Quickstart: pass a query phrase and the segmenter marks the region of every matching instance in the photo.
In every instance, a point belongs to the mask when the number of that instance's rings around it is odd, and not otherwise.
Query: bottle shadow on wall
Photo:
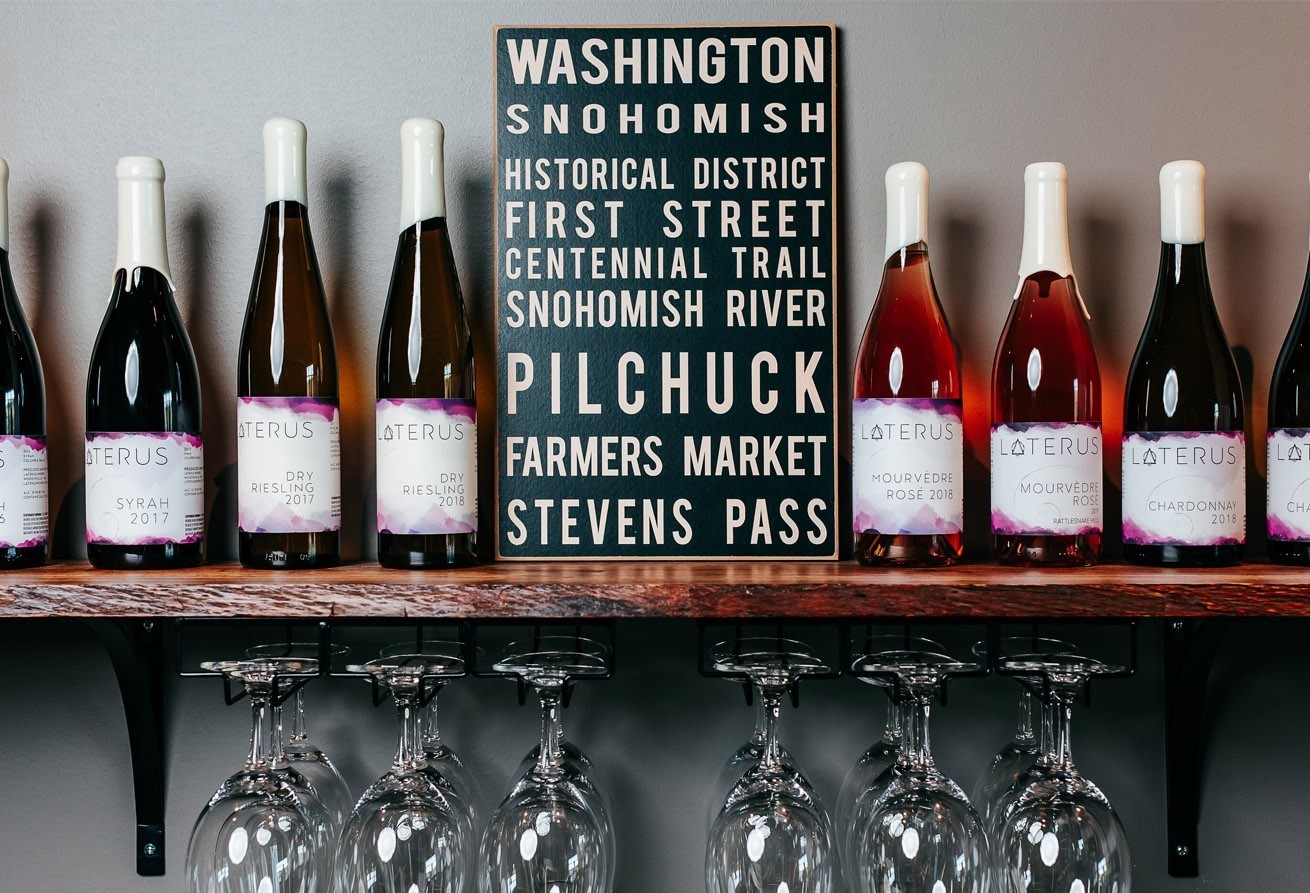
[[[978,314],[978,308],[990,306],[996,302],[981,280],[983,231],[977,212],[965,203],[955,203],[944,224],[946,238],[943,251],[934,254],[943,261],[933,265],[934,278],[957,346],[990,343],[978,329],[986,314]],[[964,459],[964,494],[965,558],[974,562],[991,558],[990,526],[990,488],[987,458],[990,451],[990,396],[991,354],[972,356],[961,351],[961,368],[964,384],[964,421],[966,440]]]
[[[1218,242],[1221,247],[1222,261],[1211,266],[1223,270],[1222,279],[1214,289],[1221,320],[1230,343],[1242,388],[1246,438],[1247,560],[1262,560],[1267,556],[1266,491],[1265,465],[1267,376],[1261,382],[1260,400],[1256,400],[1255,357],[1246,344],[1258,343],[1262,333],[1256,331],[1261,317],[1255,314],[1225,311],[1247,306],[1254,297],[1275,294],[1269,279],[1268,230],[1259,220],[1224,214],[1217,220]]]
[[[342,532],[341,557],[344,562],[373,556],[375,544],[375,515],[373,502],[363,503],[362,488],[352,485],[373,468],[371,435],[375,410],[368,403],[373,368],[369,362],[375,352],[366,345],[367,320],[361,317],[364,309],[356,298],[362,291],[356,279],[357,253],[355,237],[358,212],[355,183],[347,174],[347,165],[329,163],[329,174],[324,180],[325,213],[318,218],[327,221],[325,249],[319,256],[328,298],[337,358],[341,427]]]
[[[184,197],[182,206],[188,208],[182,224],[182,256],[185,260],[185,280],[179,293],[184,303],[189,332],[221,331],[230,322],[212,289],[214,279],[211,252],[213,241],[212,212],[201,197],[192,195]],[[207,477],[215,462],[222,463],[226,456],[233,419],[217,395],[215,384],[231,378],[231,372],[221,352],[219,339],[193,337],[191,341],[201,382],[202,404],[202,423],[206,448]],[[206,531],[206,558],[210,561],[224,561],[237,559],[236,524],[236,470],[234,463],[222,467],[210,480],[213,490]]]
[[[495,212],[492,184],[482,175],[471,176],[466,171],[457,178],[458,216],[450,229],[461,289],[470,323],[475,361],[475,383],[478,399],[478,444],[477,448],[479,524],[478,552],[480,559],[489,560],[495,557],[496,493],[497,466],[496,459],[497,389],[496,318],[497,296],[495,286],[493,251],[485,247],[495,245]]]
[[[1079,291],[1091,319],[1090,326],[1101,378],[1103,542],[1102,561],[1122,560],[1121,530],[1122,526],[1121,469],[1125,371],[1129,365],[1138,335],[1137,331],[1126,331],[1118,322],[1123,319],[1128,285],[1117,280],[1123,273],[1128,234],[1122,222],[1113,212],[1098,213],[1094,211],[1079,217],[1076,230],[1080,236],[1075,263]],[[1128,351],[1122,357],[1118,351]]]
[[[21,226],[30,247],[29,260],[23,264],[22,274],[27,278],[28,288],[20,291],[20,298],[26,297],[33,334],[42,357],[45,380],[47,432],[65,432],[74,436],[51,438],[49,490],[53,512],[50,519],[51,559],[80,559],[85,557],[85,510],[82,441],[84,426],[84,383],[77,370],[62,362],[52,362],[61,352],[50,348],[69,335],[59,331],[61,320],[79,318],[78,310],[68,307],[58,287],[61,256],[58,234],[64,226],[58,206],[49,196],[44,194],[37,197],[34,209]]]

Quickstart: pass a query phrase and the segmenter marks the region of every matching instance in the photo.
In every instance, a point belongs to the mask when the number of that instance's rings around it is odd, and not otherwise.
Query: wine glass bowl
[[[792,764],[783,761],[778,738],[778,721],[783,697],[800,679],[829,674],[829,667],[804,643],[777,637],[762,637],[723,641],[710,650],[713,669],[733,681],[749,680],[763,708],[763,741],[753,764],[746,768],[723,801],[722,808],[712,824],[706,858],[706,880],[709,893],[743,893],[783,890],[793,893],[830,893],[834,888],[836,869],[830,818],[809,782]]]
[[[421,717],[424,698],[433,695],[430,687],[464,674],[465,666],[461,657],[433,654],[397,654],[348,667],[347,672],[367,676],[392,694],[400,722],[399,742],[392,767],[363,794],[345,824],[336,854],[337,893],[373,893],[377,890],[418,891],[425,893],[462,893],[468,880],[472,842],[471,809],[427,761],[422,746]]]
[[[225,780],[208,802],[193,827],[187,854],[186,879],[188,893],[266,893],[271,890],[293,893],[319,893],[331,883],[331,817],[306,780],[291,768],[281,752],[281,736],[276,715],[283,680],[317,674],[318,661],[287,658],[206,662],[201,667],[244,685],[252,705],[251,749],[244,767]]]
[[[491,817],[482,839],[479,860],[479,890],[483,893],[609,893],[613,889],[616,866],[615,836],[606,799],[597,786],[591,762],[564,740],[562,713],[565,690],[575,681],[604,678],[611,673],[612,659],[608,646],[582,636],[538,635],[531,639],[511,642],[491,668],[495,674],[516,678],[536,691],[542,710],[541,741],[525,761],[521,773]]]
[[[1122,824],[1103,792],[1080,773],[1073,760],[1069,734],[1073,700],[1092,678],[1125,675],[1130,669],[1040,642],[1030,653],[1008,656],[999,661],[1002,671],[1018,675],[1032,685],[1040,685],[1045,707],[1043,750],[1038,760],[1013,786],[995,822],[993,835],[999,872],[1006,893],[1076,890],[1082,893],[1129,893],[1131,886],[1131,853]]]
[[[865,654],[852,661],[852,674],[878,679],[888,684],[903,710],[903,738],[895,764],[856,800],[849,840],[848,881],[858,893],[987,893],[991,875],[987,838],[982,820],[961,787],[938,769],[932,756],[928,726],[931,703],[950,676],[981,673],[984,665],[953,659],[934,641],[904,637],[887,637],[869,641]]]

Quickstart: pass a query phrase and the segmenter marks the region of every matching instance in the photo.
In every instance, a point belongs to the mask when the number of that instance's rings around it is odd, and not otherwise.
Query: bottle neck
[[[884,257],[891,258],[905,248],[925,243],[927,238],[928,186],[925,170],[923,177],[910,177],[894,180],[889,176],[887,184],[887,230]]]
[[[118,188],[118,223],[116,271],[121,270],[126,272],[125,289],[130,292],[133,288],[135,277],[132,272],[140,267],[158,271],[168,282],[171,290],[173,284],[169,265],[165,224],[163,186],[162,180],[143,178],[119,179]]]
[[[1199,311],[1213,312],[1214,306],[1208,275],[1204,243],[1185,244],[1162,242],[1156,292],[1152,314],[1174,310],[1193,315]]]
[[[400,228],[402,232],[426,221],[446,218],[444,175],[440,150],[432,151],[423,151],[415,149],[413,154],[417,157],[410,158],[411,153],[407,151],[403,168]]]
[[[1057,179],[1027,181],[1025,191],[1025,216],[1023,249],[1018,277],[1020,285],[1029,277],[1041,272],[1051,272],[1062,278],[1073,276],[1067,221],[1067,183]]]

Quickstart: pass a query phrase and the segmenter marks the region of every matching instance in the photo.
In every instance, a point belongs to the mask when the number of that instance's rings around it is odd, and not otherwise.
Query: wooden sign
[[[496,30],[497,393],[498,553],[501,558],[827,558],[836,557],[835,28],[826,24],[686,27],[503,27]]]

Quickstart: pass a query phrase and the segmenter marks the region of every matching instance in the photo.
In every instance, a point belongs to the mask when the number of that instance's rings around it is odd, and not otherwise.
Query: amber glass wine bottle
[[[152,157],[127,157],[118,162],[118,258],[112,295],[92,355],[87,383],[85,465],[85,515],[88,560],[98,568],[178,568],[197,564],[203,559],[205,481],[199,376],[192,348],[174,300],[165,234],[162,162]]]
[[[1272,379],[1268,404],[1267,467],[1267,517],[1268,553],[1272,562],[1310,566],[1310,272],[1308,268],[1296,313],[1277,360]]]
[[[264,125],[266,206],[262,237],[239,350],[237,424],[239,555],[244,566],[262,568],[310,568],[337,564],[340,557],[341,497],[338,375],[333,335],[307,214],[306,129],[300,121],[275,117]]]
[[[4,408],[0,421],[0,568],[21,568],[41,565],[48,559],[48,473],[44,377],[36,345],[20,304],[9,266],[8,191],[9,168],[4,159],[0,159],[0,395]]]
[[[1067,171],[1062,163],[1048,162],[1029,165],[1025,173],[1025,225],[1018,287],[995,358],[992,385],[991,474],[991,525],[994,554],[1002,563],[1020,565],[1084,566],[1096,563],[1101,555],[1103,523],[1103,487],[1100,377],[1085,308],[1073,274],[1067,227]]]
[[[1167,163],[1160,171],[1161,251],[1155,296],[1130,368],[1125,391],[1122,494],[1124,554],[1128,562],[1151,565],[1212,566],[1237,563],[1243,557],[1246,526],[1244,408],[1240,378],[1212,297],[1206,264],[1204,202],[1205,168],[1196,160]]]
[[[466,564],[475,561],[477,522],[476,409],[472,342],[447,225],[444,185],[443,126],[436,120],[414,117],[401,127],[402,185],[400,236],[378,345],[376,423],[378,561],[391,568],[434,568]]]
[[[963,505],[963,432],[959,357],[934,286],[927,249],[928,170],[921,163],[905,162],[890,166],[885,177],[887,196],[887,239],[882,283],[860,345],[853,384],[853,499],[854,545],[856,558],[865,565],[916,566],[948,565],[958,561],[962,551]]]

